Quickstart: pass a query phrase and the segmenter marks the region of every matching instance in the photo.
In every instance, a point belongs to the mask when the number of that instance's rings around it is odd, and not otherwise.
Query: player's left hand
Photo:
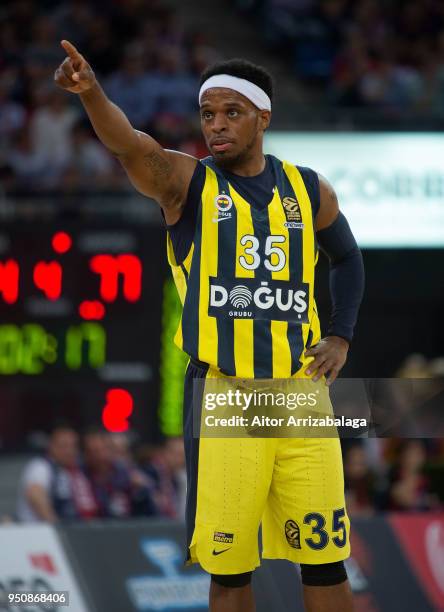
[[[306,374],[311,377],[313,381],[318,381],[324,374],[329,373],[325,384],[329,385],[335,380],[346,361],[349,345],[345,339],[337,336],[329,336],[322,339],[319,343],[304,352],[305,357],[314,357],[314,359],[305,370]]]

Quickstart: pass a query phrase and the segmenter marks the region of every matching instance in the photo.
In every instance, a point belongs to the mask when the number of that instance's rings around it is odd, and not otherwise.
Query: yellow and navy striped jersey
[[[245,378],[283,378],[302,375],[305,349],[320,340],[320,327],[314,297],[314,274],[317,256],[312,203],[301,172],[292,164],[268,155],[267,162],[272,168],[275,186],[268,206],[259,207],[244,198],[210,157],[204,160],[205,174],[192,243],[183,261],[177,261],[171,239],[168,235],[168,258],[183,307],[183,313],[175,339],[176,344],[192,357],[227,375]]]

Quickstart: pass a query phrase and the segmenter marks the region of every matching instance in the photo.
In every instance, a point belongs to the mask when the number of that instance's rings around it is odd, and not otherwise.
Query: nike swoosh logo
[[[215,223],[217,223],[224,220],[231,219],[231,217],[219,217],[221,218],[217,217],[219,218],[214,218],[211,220]]]
[[[219,555],[231,549],[231,547],[220,551],[217,551],[213,549],[212,555],[213,554],[215,556]]]

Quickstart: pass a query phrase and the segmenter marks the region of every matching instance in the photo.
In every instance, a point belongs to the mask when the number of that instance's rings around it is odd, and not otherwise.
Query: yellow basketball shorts
[[[286,559],[296,563],[317,564],[329,563],[346,559],[350,553],[349,535],[350,523],[345,507],[343,469],[339,438],[193,438],[193,380],[206,378],[208,369],[190,361],[186,372],[184,395],[184,435],[188,483],[186,516],[187,532],[187,563],[200,563],[203,569],[212,574],[237,574],[252,571],[260,564],[258,537],[259,528],[262,524],[262,557],[270,559]]]

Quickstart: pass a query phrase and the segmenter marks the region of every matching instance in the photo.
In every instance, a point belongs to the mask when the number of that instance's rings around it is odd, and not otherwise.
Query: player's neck
[[[229,172],[238,176],[251,177],[256,176],[262,173],[266,165],[266,161],[262,150],[257,153],[253,154],[247,158],[236,160],[234,160],[232,164],[223,165],[222,167]]]

